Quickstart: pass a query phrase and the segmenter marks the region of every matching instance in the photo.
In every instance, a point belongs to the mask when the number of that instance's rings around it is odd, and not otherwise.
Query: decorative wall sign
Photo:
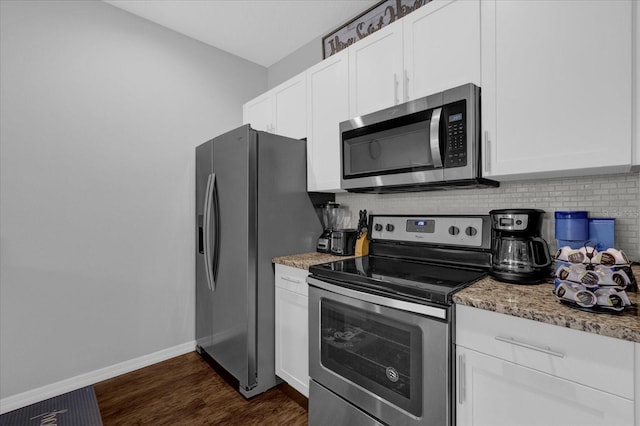
[[[322,40],[323,44],[323,60],[365,37],[401,18],[429,2],[431,0],[383,0],[378,3],[355,18],[346,24],[325,36]]]

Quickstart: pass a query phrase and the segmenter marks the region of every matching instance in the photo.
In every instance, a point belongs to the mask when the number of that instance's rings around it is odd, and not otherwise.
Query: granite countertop
[[[276,257],[271,260],[275,263],[307,270],[313,265],[331,262],[356,257],[354,256],[339,256],[326,253],[312,252],[307,253],[293,255]]]
[[[627,292],[633,305],[620,313],[596,313],[579,310],[560,303],[552,293],[554,287],[551,280],[547,283],[531,285],[518,285],[500,282],[490,277],[486,277],[453,295],[454,303],[478,308],[523,318],[569,328],[640,343],[640,316],[638,310],[640,299],[638,293]],[[302,269],[308,269],[313,265],[356,256],[339,256],[313,252],[274,258],[272,262]],[[636,279],[640,279],[640,266],[634,264],[633,271]]]
[[[635,306],[628,307],[621,313],[599,313],[589,312],[573,308],[559,302],[552,292],[554,288],[552,280],[546,283],[531,285],[518,285],[501,282],[489,277],[487,277],[454,294],[453,299],[454,303],[478,308],[523,318],[569,328],[640,343],[640,317],[638,311],[638,305],[640,298],[637,292],[627,292],[630,300]],[[634,266],[633,270],[635,278],[640,278],[640,267]]]

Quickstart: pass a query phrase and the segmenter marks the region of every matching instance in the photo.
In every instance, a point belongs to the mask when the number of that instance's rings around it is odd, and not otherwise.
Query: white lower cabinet
[[[275,358],[276,364],[275,369],[276,375],[305,396],[309,394],[308,356],[308,292],[306,280],[309,271],[283,265],[275,264],[275,345],[276,349]]]
[[[634,343],[465,306],[456,306],[456,411],[457,425],[489,425],[494,426],[543,425],[547,426],[588,425],[634,425],[635,411],[635,374]]]
[[[534,425],[557,426],[578,425],[582,426],[591,425],[611,426],[616,425],[633,425],[634,413],[634,405],[633,401],[613,395],[548,374],[459,346],[457,350],[460,388],[457,405],[457,425],[482,425],[499,426]]]

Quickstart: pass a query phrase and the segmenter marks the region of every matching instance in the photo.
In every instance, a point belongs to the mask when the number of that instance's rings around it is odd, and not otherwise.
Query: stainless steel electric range
[[[489,215],[371,215],[369,222],[371,254],[310,267],[309,288],[310,386],[309,425],[454,425],[454,311],[451,300],[452,294],[486,276],[491,264],[491,228]]]

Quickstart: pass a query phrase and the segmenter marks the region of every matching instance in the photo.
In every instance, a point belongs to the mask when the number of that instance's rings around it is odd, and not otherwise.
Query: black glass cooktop
[[[364,256],[311,266],[310,273],[320,279],[324,278],[335,284],[363,291],[405,299],[448,304],[451,303],[451,295],[461,289],[486,276],[487,272],[481,269],[453,266],[446,266],[421,262],[374,256]]]

